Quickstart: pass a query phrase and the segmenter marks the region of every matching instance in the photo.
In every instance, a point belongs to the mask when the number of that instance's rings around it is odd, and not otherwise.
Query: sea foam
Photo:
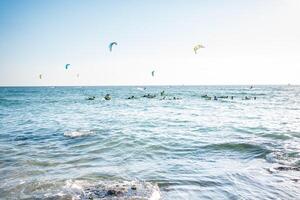
[[[94,134],[94,132],[89,130],[78,130],[74,131],[66,131],[64,134],[64,136],[71,137],[79,137],[88,136]]]

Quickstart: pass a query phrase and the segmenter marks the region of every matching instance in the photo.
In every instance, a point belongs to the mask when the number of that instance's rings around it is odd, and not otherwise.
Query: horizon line
[[[125,85],[127,84],[121,85],[0,85],[0,88],[11,87],[152,87],[177,86],[300,86],[300,84],[274,84],[270,83],[272,84],[170,84],[152,85],[135,85],[131,84]]]

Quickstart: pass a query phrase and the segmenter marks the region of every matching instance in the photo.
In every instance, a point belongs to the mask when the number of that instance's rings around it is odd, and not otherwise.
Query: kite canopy
[[[152,77],[154,77],[155,72],[154,69],[151,73]]]
[[[65,67],[65,69],[69,69],[68,68],[70,65],[71,64],[66,64]]]
[[[197,54],[197,51],[201,48],[205,48],[203,45],[199,44],[195,46],[194,49],[195,54]]]
[[[113,45],[118,45],[117,42],[113,42],[109,44],[109,49],[111,53],[112,50]]]
[[[39,74],[39,79],[42,79],[42,74]]]

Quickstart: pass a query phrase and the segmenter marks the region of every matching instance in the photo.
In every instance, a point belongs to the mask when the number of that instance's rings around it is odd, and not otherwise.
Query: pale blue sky
[[[129,1],[123,0],[87,0],[0,0],[0,85],[138,85],[163,84],[300,84],[300,28],[299,24],[300,16],[300,0],[253,0],[249,1],[233,0],[174,0],[170,1],[148,0],[143,1],[133,0]],[[200,43],[207,47],[200,50],[196,56],[193,52],[193,46]],[[119,42],[111,54],[108,50],[108,46],[111,41]],[[72,64],[69,70],[63,69],[66,63]],[[151,77],[151,70],[156,70],[155,78]],[[39,73],[44,75],[42,81],[38,77]],[[75,77],[78,72],[80,77]]]

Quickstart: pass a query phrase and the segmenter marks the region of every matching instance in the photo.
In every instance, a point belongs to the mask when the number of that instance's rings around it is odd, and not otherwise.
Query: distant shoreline
[[[28,85],[24,86],[16,85],[0,85],[0,88],[9,88],[36,87],[208,87],[220,87],[227,86],[225,87],[232,86],[246,86],[244,87],[252,86],[256,87],[267,86],[300,86],[300,84],[256,84],[217,84],[197,85],[189,85],[183,84],[185,85],[38,85],[32,86]]]

